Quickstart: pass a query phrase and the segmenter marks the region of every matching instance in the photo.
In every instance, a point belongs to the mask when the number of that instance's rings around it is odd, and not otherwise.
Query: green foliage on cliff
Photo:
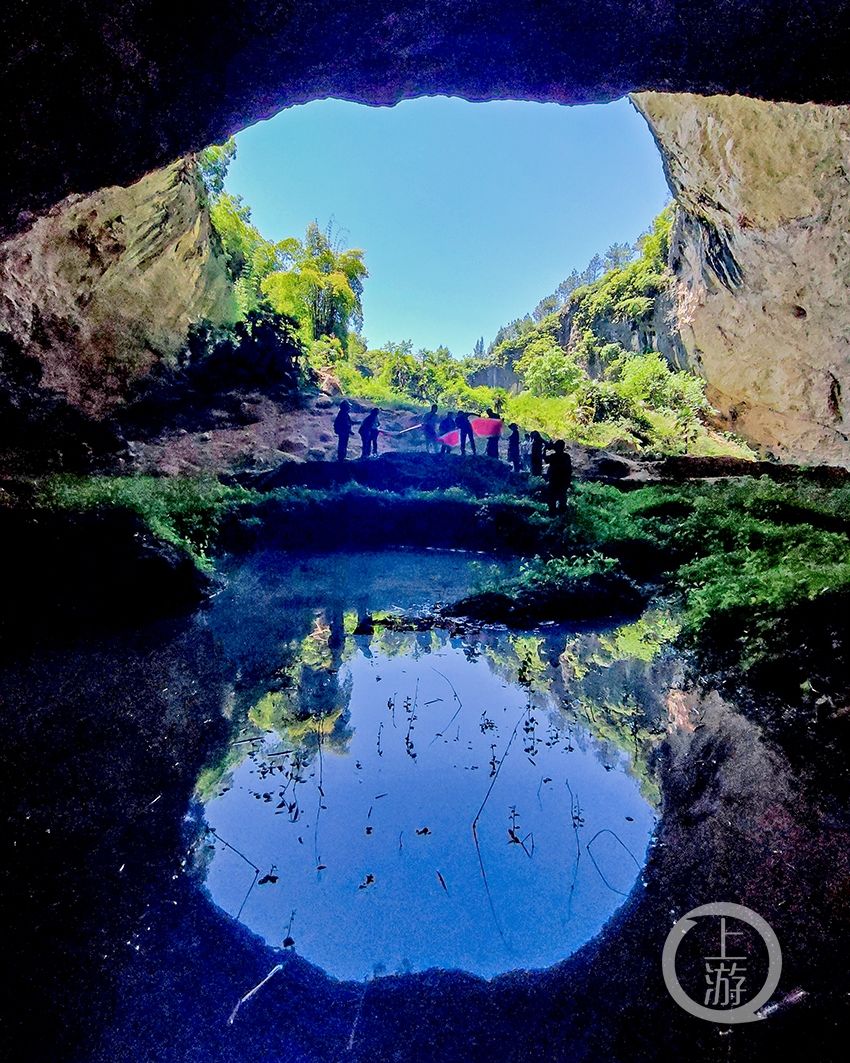
[[[211,222],[221,244],[227,268],[233,283],[238,307],[242,316],[258,308],[261,301],[261,286],[264,278],[279,265],[279,246],[264,238],[252,223],[250,208],[242,202],[240,197],[222,193],[213,200],[210,209]]]
[[[197,158],[200,175],[208,197],[212,200],[219,196],[223,193],[225,180],[230,164],[235,157],[237,149],[235,139],[231,136],[225,143],[218,145],[211,145],[199,153]]]
[[[580,328],[592,329],[596,320],[603,317],[615,321],[642,321],[652,314],[655,298],[664,288],[667,282],[667,261],[670,237],[674,216],[674,207],[668,206],[655,220],[651,229],[639,242],[640,253],[637,259],[609,270],[598,281],[573,291],[570,302],[574,310],[574,320]]]
[[[329,351],[343,352],[347,348],[349,332],[361,328],[363,280],[368,276],[362,249],[345,249],[330,225],[323,231],[315,222],[308,224],[303,241],[293,237],[275,242],[264,237],[252,222],[250,209],[241,198],[224,191],[224,183],[228,167],[237,150],[233,138],[224,144],[211,146],[198,155],[199,170],[208,196],[211,224],[220,244],[233,285],[237,304],[242,318],[256,311],[270,311],[297,322],[307,345],[317,344],[318,361],[326,360]]]

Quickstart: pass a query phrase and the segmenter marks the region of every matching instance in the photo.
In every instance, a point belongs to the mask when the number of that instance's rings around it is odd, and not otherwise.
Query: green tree
[[[525,385],[531,393],[539,397],[557,397],[571,394],[585,377],[585,373],[574,356],[564,351],[555,341],[553,337],[544,334],[527,345],[522,356],[516,364],[516,370],[523,379]]]
[[[628,264],[634,258],[634,249],[628,244],[615,242],[606,250],[603,256],[603,268],[605,272],[614,269],[619,269]]]
[[[199,172],[209,198],[212,202],[223,193],[225,180],[230,165],[236,155],[237,148],[235,138],[231,137],[221,145],[212,145],[199,152],[197,157]]]
[[[291,237],[276,246],[278,258],[283,267],[267,274],[260,285],[262,293],[276,311],[296,317],[305,327],[310,339],[316,340],[323,336],[336,336],[345,349],[350,328],[358,331],[362,324],[362,301],[363,281],[368,275],[361,249],[344,249],[339,239],[335,238],[330,227],[324,231],[314,222],[308,226],[303,242]]]
[[[262,300],[262,282],[266,276],[283,265],[283,244],[276,244],[266,239],[252,223],[250,208],[237,196],[222,192],[210,206],[211,222],[220,242],[228,271],[234,283],[236,298],[242,316],[258,308]]]

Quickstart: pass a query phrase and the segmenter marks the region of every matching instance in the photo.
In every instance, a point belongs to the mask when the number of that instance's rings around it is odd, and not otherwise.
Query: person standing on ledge
[[[546,445],[539,431],[535,430],[530,433],[531,440],[529,461],[531,475],[539,477],[543,476],[543,464]]]
[[[430,410],[425,416],[422,423],[422,429],[424,434],[426,451],[430,453],[436,453],[439,451],[438,432],[438,408],[436,404],[432,404]]]
[[[455,415],[450,410],[440,422],[439,427],[439,432],[440,436],[445,436],[458,428]],[[452,447],[443,443],[441,447],[440,453],[445,454],[450,453]]]
[[[339,410],[333,422],[333,429],[338,438],[337,459],[341,463],[346,460],[349,439],[352,432],[353,426],[349,411],[350,407],[347,400],[343,400],[340,404]]]
[[[554,445],[554,451],[546,459],[548,464],[547,481],[547,497],[550,516],[566,512],[567,498],[568,492],[572,482],[572,464],[570,456],[566,451],[564,440],[557,440]]]
[[[485,452],[487,456],[498,460],[500,456],[499,451],[499,444],[501,432],[501,425],[500,423],[498,432],[487,437]],[[494,420],[500,420],[492,410],[488,408],[486,411],[486,418]]]
[[[514,472],[519,473],[521,468],[520,438],[519,427],[515,422],[510,425],[510,433],[508,437],[507,450],[507,460],[513,466]]]
[[[373,408],[361,423],[359,430],[362,446],[361,459],[365,460],[372,454],[377,455],[378,419],[380,412],[379,408]]]
[[[469,413],[460,411],[456,414],[456,425],[459,430],[461,454],[466,454],[466,442],[469,441],[472,454],[476,454],[476,448],[473,430],[470,421],[470,417]]]

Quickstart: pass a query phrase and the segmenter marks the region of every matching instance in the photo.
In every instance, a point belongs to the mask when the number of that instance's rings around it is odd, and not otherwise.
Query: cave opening
[[[0,521],[8,573],[0,622],[0,714],[13,854],[3,885],[9,958],[19,986],[9,1029],[31,1056],[93,1060],[549,1059],[771,1059],[795,1049],[829,1059],[848,994],[848,670],[848,343],[850,117],[845,13],[828,0],[764,5],[640,0],[525,5],[365,0],[354,9],[326,3],[92,3],[36,14],[22,1],[5,11],[8,175],[0,200]],[[215,220],[216,145],[242,138],[231,178],[282,107],[395,103],[446,92],[489,108],[621,102],[627,92],[647,122],[675,203],[635,251],[650,216],[610,235],[629,256],[547,304],[571,266],[506,263],[529,289],[486,287],[480,324],[457,337],[448,360],[449,295],[429,291],[405,261],[376,259],[374,302],[354,251],[370,242],[334,204],[280,223],[235,183],[256,213]],[[495,912],[529,948],[519,959],[476,955],[459,933],[412,958],[393,941],[381,956],[365,947],[346,953],[347,909],[377,899],[392,858],[426,854],[455,792],[473,792],[445,771],[424,793],[429,806],[394,817],[377,785],[359,805],[357,763],[327,803],[319,763],[356,735],[371,788],[390,759],[408,772],[461,699],[475,707],[454,772],[499,771],[515,726],[524,782],[492,812],[488,869],[516,856],[530,883],[519,902],[496,872]],[[785,973],[760,1022],[735,1030],[691,1020],[664,989],[659,960],[671,923],[691,908],[727,897],[755,907],[781,940]],[[290,913],[265,906],[285,874],[260,816],[300,817],[299,786],[324,824],[347,835],[336,851],[295,828],[289,842],[311,876],[327,874],[326,852],[366,853],[378,829],[393,829],[381,868],[346,865],[343,904],[329,917],[306,889]],[[610,894],[575,940],[557,939],[551,907],[535,926],[534,860],[559,848]],[[441,413],[471,410],[473,455],[441,427],[438,448],[422,429],[432,400]],[[441,857],[418,868],[434,909],[454,903],[459,877]],[[533,433],[569,453],[573,480],[566,490],[534,458]],[[381,428],[346,452],[335,426],[344,402],[356,424],[378,408]],[[576,735],[584,742],[581,793],[548,769]],[[414,333],[382,315],[377,280],[405,298],[405,323],[425,304]],[[303,910],[335,922],[337,957],[323,957]],[[353,169],[343,156],[300,178],[308,194]],[[694,934],[681,955],[695,997],[706,992]],[[396,593],[394,581],[408,564],[427,588],[416,603]],[[493,750],[493,718],[478,698],[518,710]],[[516,460],[495,421],[529,435]],[[587,792],[614,818],[583,823]],[[367,190],[388,217],[392,188]],[[484,890],[465,915],[472,939]],[[430,227],[456,235],[463,224],[442,218]],[[464,569],[460,583],[446,590],[442,571]],[[513,142],[503,169],[528,160]],[[361,310],[369,344],[351,339]],[[204,832],[203,801],[221,838]]]

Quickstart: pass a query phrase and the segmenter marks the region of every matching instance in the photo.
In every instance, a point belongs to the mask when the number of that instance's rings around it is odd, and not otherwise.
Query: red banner
[[[497,437],[501,435],[503,424],[503,420],[496,418],[486,418],[481,417],[469,419],[474,435],[481,437]]]

